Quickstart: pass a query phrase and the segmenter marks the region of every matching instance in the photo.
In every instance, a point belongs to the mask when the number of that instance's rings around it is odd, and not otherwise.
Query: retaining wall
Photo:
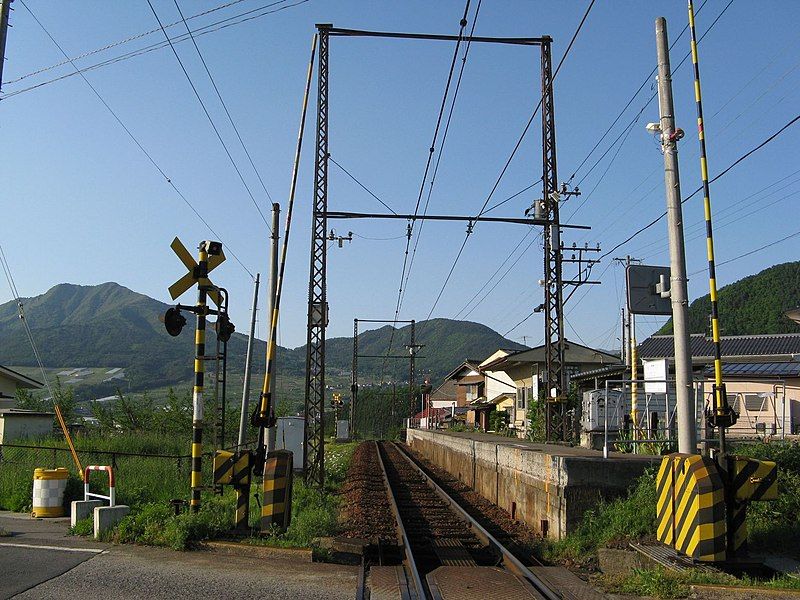
[[[537,532],[553,539],[559,539],[574,530],[586,510],[592,508],[602,499],[608,500],[623,494],[648,465],[657,463],[658,458],[617,454],[607,459],[588,450],[516,441],[499,441],[488,436],[409,429],[407,433],[407,443],[418,454],[451,474]]]

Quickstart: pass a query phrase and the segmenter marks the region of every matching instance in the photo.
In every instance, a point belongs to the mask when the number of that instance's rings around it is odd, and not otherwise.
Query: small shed
[[[1,408],[0,413],[0,444],[5,444],[20,440],[47,436],[52,433],[55,414],[50,412],[42,412],[13,408]]]

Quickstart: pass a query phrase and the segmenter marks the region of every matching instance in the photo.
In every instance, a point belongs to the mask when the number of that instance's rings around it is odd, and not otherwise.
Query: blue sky
[[[59,282],[94,284],[111,281],[168,302],[167,288],[184,270],[168,246],[176,234],[190,247],[213,236],[179,198],[78,75],[16,94],[19,90],[72,72],[68,64],[15,82],[19,77],[62,61],[62,56],[18,0],[9,31],[0,114],[4,219],[0,223],[0,238],[22,296],[37,296]],[[271,196],[285,207],[311,38],[316,22],[331,22],[339,27],[456,34],[464,2],[310,1],[196,38]],[[215,136],[173,54],[168,47],[87,72],[86,77],[229,248],[229,258],[212,279],[231,290],[233,322],[245,332],[251,296],[251,277],[232,259],[231,249],[251,272],[267,273],[268,231]],[[330,151],[333,157],[397,212],[413,212],[453,50],[452,43],[335,38],[331,47]],[[735,0],[700,46],[710,173],[712,177],[796,115],[800,91],[799,3],[788,1],[747,2]],[[685,2],[597,2],[555,84],[559,178],[567,181],[655,64],[654,18],[665,15],[673,42],[687,21]],[[538,49],[472,45],[430,203],[431,214],[473,214],[482,206],[540,94]],[[562,220],[592,226],[591,232],[565,231],[564,240],[610,248],[665,210],[662,163],[658,144],[643,126],[659,117],[652,101],[628,133],[624,130],[654,91],[650,81],[574,179],[584,194],[562,206]],[[465,317],[506,333],[542,301],[542,249],[523,226],[478,224],[432,317]],[[797,231],[799,124],[712,185],[718,263]],[[353,243],[329,249],[330,336],[351,335],[353,318],[393,317],[405,244],[403,221],[331,222],[337,233],[355,232]],[[146,1],[64,3],[24,0],[70,57],[158,27]],[[280,329],[280,343],[291,347],[305,343],[315,106],[311,105],[296,203]],[[554,63],[559,60],[588,3],[483,0],[477,21],[476,35],[554,37]],[[426,319],[464,236],[464,223],[428,223],[423,227],[400,318]],[[604,284],[580,290],[567,307],[567,337],[603,347],[615,347],[625,273],[607,257],[593,272]],[[679,149],[684,197],[700,185],[691,63],[687,62],[673,73],[677,123],[688,132]],[[271,205],[235,138],[190,41],[175,45],[265,215]],[[538,118],[489,204],[503,200],[542,176]],[[708,292],[700,195],[684,204],[688,265],[691,299]],[[775,264],[796,259],[797,237],[718,268],[720,286]],[[331,210],[384,211],[377,202],[331,164],[330,205]],[[650,264],[669,264],[663,221],[613,254],[641,258]],[[80,68],[164,40],[160,31],[77,61]],[[244,0],[189,22],[193,29],[269,4],[266,0]],[[507,275],[477,307],[466,303],[510,254],[509,266],[527,248]],[[542,316],[536,314],[508,336],[534,345],[543,339]],[[536,197],[536,187],[491,213],[519,217]],[[696,20],[701,36],[729,2],[708,0]],[[164,23],[179,19],[173,0],[152,0]],[[218,6],[222,1],[180,1],[186,17]],[[640,317],[639,339],[656,329],[664,319]],[[672,52],[673,69],[690,49],[686,33]],[[588,170],[621,133],[621,138],[592,171]],[[184,31],[182,25],[167,29],[172,36]],[[12,298],[2,286],[0,301]]]

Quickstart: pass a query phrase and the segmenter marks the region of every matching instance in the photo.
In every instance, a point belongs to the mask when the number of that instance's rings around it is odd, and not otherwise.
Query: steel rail
[[[378,442],[374,442],[383,478],[389,501],[390,507],[394,515],[399,539],[404,550],[406,566],[412,577],[416,591],[418,600],[421,600],[429,596],[425,592],[426,588],[422,582],[405,528],[403,524],[393,491],[391,486]]]
[[[549,586],[538,577],[481,525],[462,507],[454,500],[437,484],[431,478],[415,461],[400,444],[391,442],[400,453],[425,480],[429,487],[434,490],[441,499],[468,524],[473,533],[485,544],[491,547],[502,556],[505,566],[513,573],[529,582],[536,591],[548,600],[562,600],[562,596],[551,590]]]

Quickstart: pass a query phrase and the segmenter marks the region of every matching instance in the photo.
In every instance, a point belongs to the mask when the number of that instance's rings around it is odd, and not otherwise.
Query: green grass
[[[766,580],[759,580],[746,576],[739,578],[724,573],[712,574],[694,570],[679,572],[669,571],[659,567],[651,569],[634,569],[629,575],[622,577],[601,576],[596,580],[607,593],[646,596],[665,599],[682,598],[690,595],[692,585],[719,585],[741,587],[757,587],[773,589],[800,590],[800,579],[784,576],[779,576]]]
[[[103,538],[109,541],[167,547],[177,550],[184,550],[199,542],[228,536],[233,524],[235,494],[232,488],[226,487],[222,497],[204,493],[199,513],[186,512],[176,516],[171,506],[164,500],[147,500],[150,496],[141,491],[139,500],[131,504],[131,514]],[[337,532],[339,501],[335,492],[344,480],[356,443],[338,444],[329,442],[326,446],[326,484],[324,492],[307,487],[301,478],[295,478],[293,485],[292,518],[288,530],[246,539],[247,543],[280,547],[311,547],[316,538],[332,536]],[[256,499],[261,496],[260,487],[253,485],[251,489],[251,526],[258,527],[260,516]],[[173,497],[187,496],[189,479],[180,481],[180,490]],[[72,531],[78,535],[87,535],[92,531],[80,523]],[[136,481],[140,483],[158,481],[147,478]]]
[[[85,518],[76,522],[76,524],[69,529],[68,532],[71,535],[80,536],[84,536],[93,535],[93,529],[94,525],[92,515]]]

